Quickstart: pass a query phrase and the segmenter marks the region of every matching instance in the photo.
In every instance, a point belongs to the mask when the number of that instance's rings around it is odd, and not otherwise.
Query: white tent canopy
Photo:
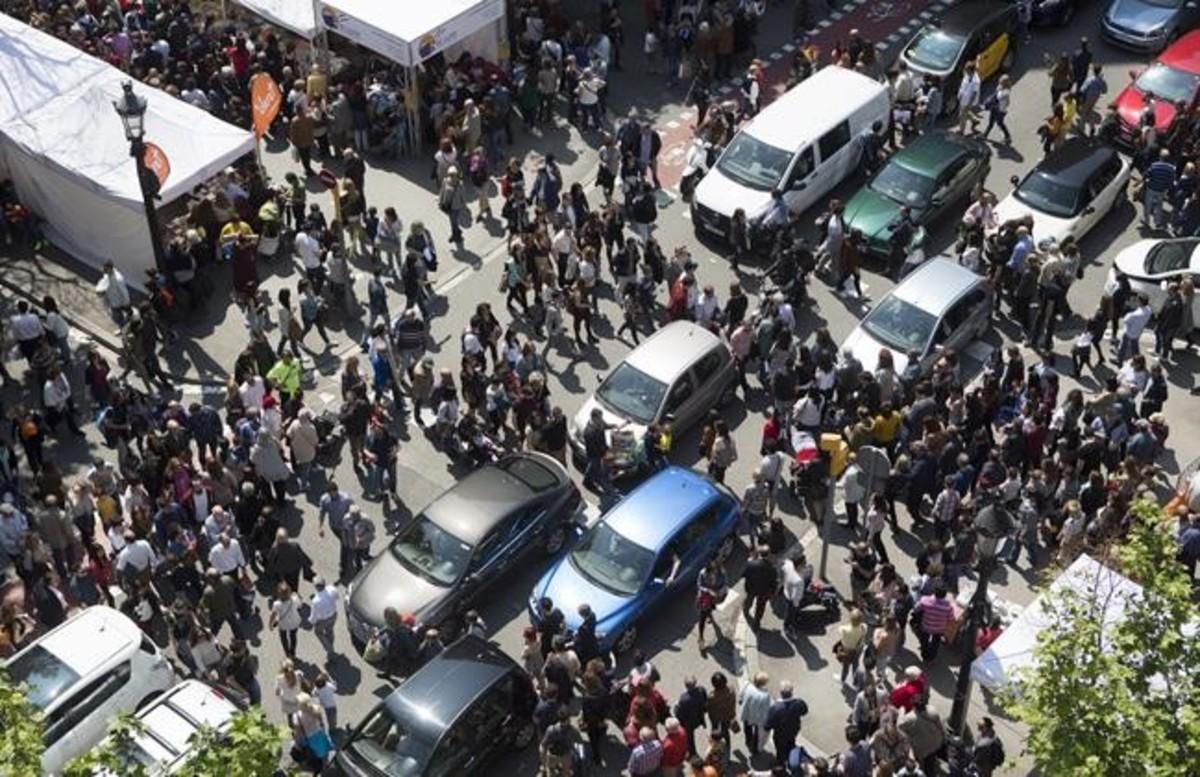
[[[40,31],[0,13],[0,178],[12,178],[23,201],[46,222],[47,236],[73,256],[98,266],[111,259],[133,284],[141,281],[144,269],[155,265],[136,170],[113,102],[120,94],[125,74]],[[162,204],[173,202],[253,148],[253,135],[155,89],[140,85],[136,89],[148,100],[144,137],[163,150],[172,168],[160,194]]]
[[[323,27],[405,66],[416,65],[449,47],[461,42],[502,19],[505,14],[504,0],[405,0],[387,3],[376,0],[337,0],[322,3]],[[490,52],[476,51],[486,57]],[[252,0],[258,4],[268,0]]]
[[[1048,592],[1038,597],[971,665],[971,679],[993,692],[1013,681],[1015,672],[1032,663],[1039,632],[1053,625],[1052,613],[1047,609],[1047,598],[1052,600],[1063,590],[1072,590],[1101,607],[1104,631],[1108,630],[1123,618],[1126,604],[1141,593],[1141,586],[1087,555],[1082,555],[1052,583]]]
[[[308,40],[314,38],[317,31],[313,3],[308,0],[233,0],[238,4],[252,11],[263,18]]]

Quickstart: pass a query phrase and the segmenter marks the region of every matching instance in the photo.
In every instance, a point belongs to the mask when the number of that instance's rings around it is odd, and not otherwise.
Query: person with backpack
[[[468,161],[468,168],[467,172],[471,182],[478,194],[479,212],[474,221],[481,222],[491,220],[493,215],[490,203],[488,189],[491,184],[490,177],[490,171],[487,154],[482,146],[476,146],[473,151]]]
[[[462,248],[464,241],[461,224],[464,220],[463,214],[468,210],[460,172],[458,166],[451,166],[447,171],[439,192],[438,207],[449,219],[451,227],[451,242]],[[465,220],[470,221],[468,216]]]

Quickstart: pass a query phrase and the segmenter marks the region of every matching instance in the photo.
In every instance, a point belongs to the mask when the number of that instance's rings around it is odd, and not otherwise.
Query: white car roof
[[[189,750],[191,738],[200,727],[222,728],[237,714],[238,708],[216,689],[198,680],[187,680],[174,687],[138,716],[144,728],[143,733],[135,736],[134,741],[154,761],[163,766],[169,765]]]
[[[791,152],[796,151],[800,142],[814,141],[855,110],[887,90],[882,84],[856,71],[839,67],[827,67],[821,69],[774,101],[753,119],[743,131],[764,143]],[[835,105],[837,110],[826,110]]]
[[[115,609],[97,605],[87,608],[44,636],[36,643],[61,661],[82,678],[102,669],[119,657],[137,650],[144,634],[133,621]]]
[[[625,359],[627,363],[648,375],[670,384],[677,376],[722,342],[720,338],[704,327],[688,321],[676,321],[666,325],[634,349]]]

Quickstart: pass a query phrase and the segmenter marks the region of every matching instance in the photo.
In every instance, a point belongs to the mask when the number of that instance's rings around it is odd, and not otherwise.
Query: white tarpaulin
[[[112,105],[126,76],[120,71],[82,53],[67,44],[0,13],[0,178],[12,178],[23,201],[46,222],[48,236],[68,253],[97,266],[108,260],[114,261],[132,283],[141,282],[145,269],[155,265],[136,171],[121,122]],[[144,137],[164,150],[171,170],[160,194],[164,205],[176,200],[238,158],[254,149],[252,135],[158,90],[139,84],[134,87],[148,100]]]
[[[308,40],[312,39],[316,33],[316,27],[313,3],[308,0],[234,0],[234,2],[252,11],[263,18]]]
[[[1048,592],[1038,597],[971,665],[971,678],[982,686],[991,690],[998,690],[1012,680],[1015,672],[1033,661],[1038,635],[1044,628],[1053,627],[1051,614],[1046,607],[1047,596],[1052,599],[1064,590],[1073,590],[1090,601],[1095,601],[1102,614],[1104,629],[1109,629],[1122,618],[1126,604],[1131,598],[1140,595],[1141,587],[1123,575],[1106,567],[1087,555],[1082,555],[1052,583]]]
[[[322,3],[323,26],[402,65],[410,66],[418,64],[503,18],[505,11],[504,0],[398,0],[390,3],[377,0],[334,0]]]

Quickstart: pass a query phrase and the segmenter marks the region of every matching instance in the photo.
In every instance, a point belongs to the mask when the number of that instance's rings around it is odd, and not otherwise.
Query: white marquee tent
[[[397,0],[390,2],[375,0],[335,0],[331,2],[303,0],[234,0],[237,4],[249,9],[262,18],[310,40],[316,36],[319,25],[404,66],[415,66],[432,56],[456,44],[469,42],[471,52],[495,60],[498,54],[499,30],[497,24],[505,15],[504,0]],[[320,6],[322,19],[315,19],[314,5]]]
[[[286,29],[307,40],[312,40],[317,33],[313,3],[308,0],[233,0],[238,4],[252,11],[264,19]]]
[[[1046,598],[1054,596],[1064,590],[1073,590],[1102,607],[1104,628],[1109,628],[1122,619],[1127,602],[1141,594],[1141,586],[1115,571],[1101,564],[1088,555],[1082,555],[1051,584],[1049,592],[1038,597],[971,665],[971,678],[985,688],[996,691],[1013,681],[1015,672],[1031,664],[1039,632],[1052,625],[1051,615],[1045,606]]]
[[[120,94],[125,74],[61,41],[0,13],[0,179],[12,179],[23,202],[45,220],[48,237],[71,255],[97,266],[111,259],[132,283],[139,283],[154,260],[136,170],[113,102]],[[172,168],[160,194],[162,206],[180,198],[254,147],[252,135],[156,89],[137,84],[137,91],[148,99],[144,136],[163,150]]]
[[[481,33],[486,37],[490,32],[491,46],[482,48],[478,45],[485,41],[474,41],[473,53],[495,60],[499,28],[494,25],[506,16],[504,0],[403,0],[386,4],[375,0],[335,0],[321,3],[325,28],[377,52],[402,65],[414,66],[445,49]]]

